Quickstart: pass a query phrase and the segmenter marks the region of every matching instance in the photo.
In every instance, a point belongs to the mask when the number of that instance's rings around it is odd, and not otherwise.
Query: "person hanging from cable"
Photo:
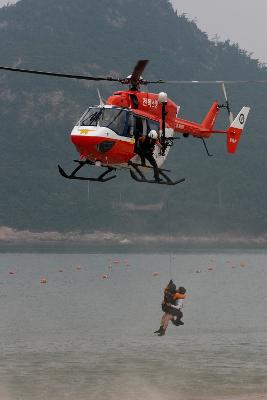
[[[172,280],[171,279],[166,287],[165,286],[164,293],[164,297],[161,305],[163,313],[164,313],[161,319],[160,328],[153,333],[158,333],[160,337],[161,336],[164,335],[169,322],[173,317],[171,313],[171,304],[175,304],[175,302],[173,299],[173,297],[176,291],[176,286]]]
[[[158,333],[158,336],[162,336],[165,335],[166,330],[170,321],[173,321],[173,324],[177,326],[185,324],[181,320],[183,313],[180,311],[183,305],[183,301],[186,297],[185,293],[187,289],[180,287],[176,291],[176,286],[172,280],[170,281],[164,290],[164,298],[162,304],[162,310],[164,313],[162,317],[159,329],[153,333]]]

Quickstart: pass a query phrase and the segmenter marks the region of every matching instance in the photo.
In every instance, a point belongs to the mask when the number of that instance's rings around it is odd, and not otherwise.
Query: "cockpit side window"
[[[125,128],[126,117],[125,110],[121,109],[105,109],[105,111],[102,116],[100,123],[101,126],[104,126],[111,129],[120,135],[123,135]]]
[[[130,110],[122,108],[110,107],[90,107],[84,114],[79,121],[79,125],[84,126],[95,126],[104,127],[108,128],[112,130],[117,134],[121,136],[128,137],[134,137],[137,141],[140,136],[146,136],[150,130],[155,129],[158,133],[160,127],[158,122],[133,114]]]
[[[99,107],[92,107],[88,109],[81,118],[79,122],[80,125],[85,126],[96,126],[103,109]]]
[[[111,129],[119,135],[122,136],[127,137],[131,137],[133,134],[132,121],[132,117],[131,119],[132,114],[128,111],[124,109],[113,109],[113,115],[112,119],[110,114],[108,116],[106,112],[104,115],[106,119],[102,118],[101,125],[107,127]]]

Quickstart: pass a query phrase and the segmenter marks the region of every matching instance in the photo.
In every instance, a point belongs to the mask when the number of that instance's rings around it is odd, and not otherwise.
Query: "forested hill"
[[[187,177],[186,182],[173,188],[134,183],[126,172],[118,174],[118,179],[104,184],[90,184],[65,180],[58,175],[57,164],[61,164],[69,171],[72,167],[72,160],[77,158],[76,149],[70,144],[69,134],[75,122],[88,105],[97,103],[97,86],[104,97],[121,87],[110,83],[97,85],[55,78],[21,75],[3,71],[0,75],[0,114],[1,120],[0,141],[1,151],[0,166],[1,180],[0,225],[21,229],[68,231],[72,230],[91,231],[98,230],[160,232],[167,230],[167,215],[171,212],[171,228],[174,232],[196,234],[220,233],[261,234],[266,232],[267,203],[266,172],[267,125],[266,121],[267,85],[228,86],[228,91],[235,114],[244,104],[253,107],[236,156],[226,154],[226,137],[219,135],[209,140],[208,145],[213,157],[207,156],[200,140],[182,138],[171,152],[167,167],[172,168],[172,177]],[[242,80],[267,79],[267,70],[241,48],[228,42],[213,42],[191,21],[175,12],[168,0],[21,0],[17,4],[0,9],[0,64],[27,68],[78,74],[128,76],[138,59],[149,59],[150,63],[144,74],[145,79],[190,80]],[[219,85],[199,86],[152,86],[149,91],[166,90],[170,98],[181,105],[181,117],[201,121],[214,99],[224,100]],[[219,127],[226,127],[226,115],[219,120]]]

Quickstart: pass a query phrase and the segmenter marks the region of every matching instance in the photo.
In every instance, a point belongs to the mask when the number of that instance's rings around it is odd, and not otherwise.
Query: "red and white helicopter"
[[[98,77],[64,74],[0,66],[1,70],[93,81],[119,82],[130,86],[128,90],[114,92],[107,100],[106,105],[99,94],[99,105],[88,108],[71,132],[71,139],[80,155],[80,159],[75,161],[79,164],[69,175],[58,165],[59,171],[63,178],[105,182],[116,177],[113,172],[120,169],[129,169],[132,178],[139,182],[156,183],[171,185],[175,185],[184,181],[184,178],[174,181],[166,174],[171,171],[161,168],[175,139],[174,134],[181,134],[185,137],[191,136],[202,139],[208,155],[210,155],[206,146],[205,140],[215,133],[222,133],[226,135],[228,152],[235,153],[239,141],[250,109],[245,105],[234,119],[230,109],[225,89],[224,81],[213,81],[217,84],[221,82],[226,102],[221,105],[215,100],[201,124],[181,119],[178,115],[180,107],[171,100],[167,98],[167,94],[163,92],[157,94],[140,91],[140,86],[149,84],[164,83],[204,83],[199,81],[146,81],[141,76],[149,60],[140,60],[136,65],[132,74],[126,78]],[[159,138],[159,145],[155,145],[153,156],[158,166],[161,179],[157,181],[148,177],[147,173],[153,169],[150,165],[145,167],[140,164],[140,157],[137,151],[137,143],[140,137],[148,135],[152,131],[157,131]],[[227,130],[215,130],[214,127],[220,108],[226,108],[229,115],[230,125]],[[106,169],[97,178],[77,176],[77,172],[86,165],[91,166],[100,166]]]

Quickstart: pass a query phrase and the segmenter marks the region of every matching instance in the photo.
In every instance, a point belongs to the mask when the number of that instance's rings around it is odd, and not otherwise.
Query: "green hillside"
[[[187,177],[186,183],[170,188],[135,183],[126,172],[118,173],[118,179],[104,184],[90,184],[65,180],[58,174],[57,163],[69,171],[77,154],[69,139],[71,129],[87,106],[98,102],[97,86],[105,98],[122,86],[109,83],[94,84],[48,77],[28,76],[0,72],[0,115],[1,121],[0,140],[1,152],[0,165],[1,177],[0,226],[43,231],[48,230],[66,231],[75,230],[87,231],[102,230],[141,232],[163,232],[168,230],[167,217],[171,213],[171,231],[188,234],[201,234],[220,233],[250,235],[266,233],[267,210],[265,185],[267,166],[265,151],[267,147],[266,123],[267,85],[228,86],[228,92],[235,114],[244,105],[250,105],[252,110],[236,156],[227,154],[225,137],[219,135],[210,139],[207,144],[213,157],[207,156],[200,140],[182,138],[171,152],[167,164],[172,170],[172,177]],[[167,0],[46,0],[21,0],[15,5],[0,9],[0,64],[35,69],[81,74],[127,76],[138,59],[147,58],[151,61],[144,74],[146,79],[188,80],[267,79],[267,70],[243,50],[227,42],[216,43],[208,40],[207,35],[183,15],[178,16]],[[219,85],[201,86],[152,86],[148,89],[155,92],[166,90],[170,98],[181,105],[181,118],[201,121],[214,99],[224,100]],[[227,123],[226,115],[222,115],[217,126],[222,129]],[[159,205],[144,211],[141,206],[146,204]]]

